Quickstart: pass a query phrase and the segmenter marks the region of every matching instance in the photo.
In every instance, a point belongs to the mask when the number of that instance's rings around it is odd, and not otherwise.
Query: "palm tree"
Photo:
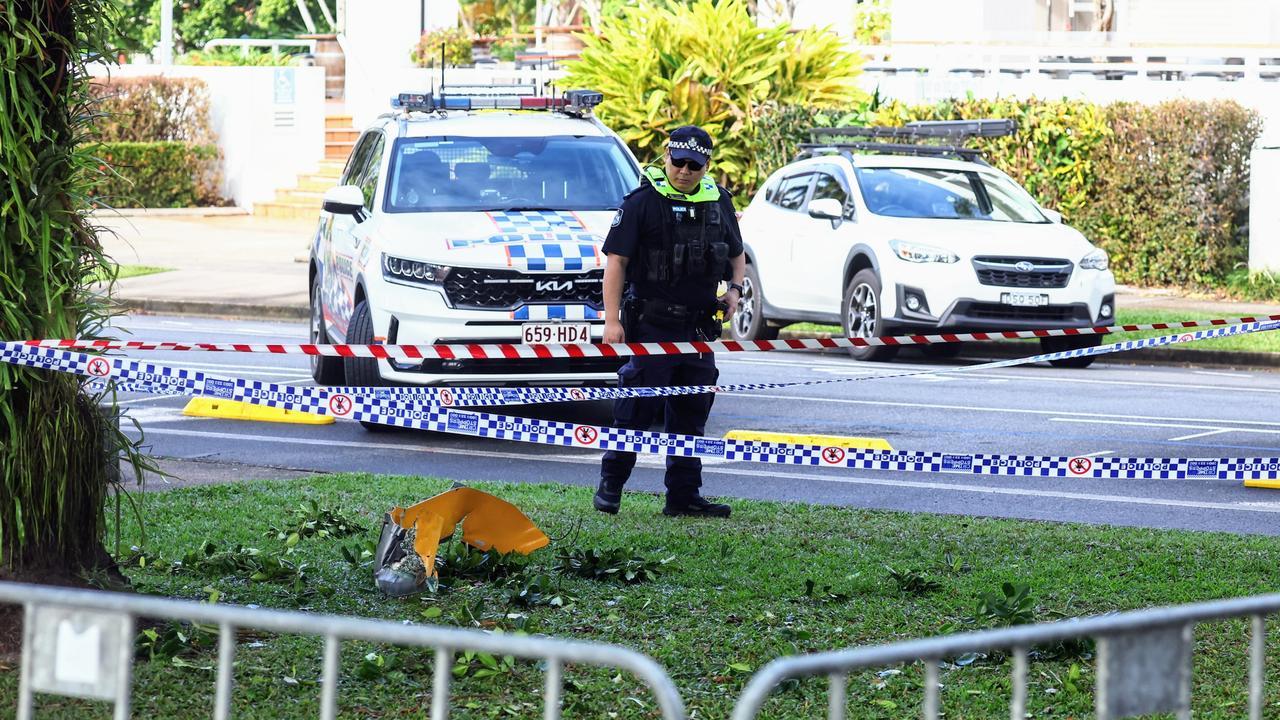
[[[6,80],[0,86],[0,194],[0,340],[93,336],[104,327],[108,314],[104,292],[94,287],[93,277],[112,270],[96,238],[85,195],[99,166],[87,144],[91,121],[86,64],[108,55],[106,38],[118,15],[112,0],[20,0],[0,3],[0,67]],[[116,428],[114,401],[86,394],[79,379],[68,374],[22,368],[0,363],[0,578],[37,579],[66,582],[93,568],[110,567],[111,560],[104,550],[104,503],[112,486],[119,488],[118,474],[107,460],[127,445]]]

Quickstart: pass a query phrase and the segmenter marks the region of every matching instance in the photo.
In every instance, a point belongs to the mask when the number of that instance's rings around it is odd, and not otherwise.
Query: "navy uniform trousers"
[[[714,392],[692,395],[622,398],[615,401],[614,427],[642,431],[650,429],[658,409],[665,404],[664,430],[668,433],[702,436],[714,399]],[[633,356],[619,371],[620,387],[653,387],[715,384],[719,376],[712,353],[681,355]],[[697,495],[701,484],[701,462],[699,458],[667,455],[665,481],[668,498],[682,500]],[[635,328],[628,328],[627,342],[687,341],[703,339],[691,324],[686,326],[655,326],[641,320]],[[629,477],[636,462],[636,453],[611,450],[603,454],[601,478],[621,484]]]

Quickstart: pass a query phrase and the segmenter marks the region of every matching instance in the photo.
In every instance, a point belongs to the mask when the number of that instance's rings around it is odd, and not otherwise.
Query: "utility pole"
[[[158,47],[158,61],[160,65],[165,66],[172,65],[173,59],[173,0],[161,0],[161,32]]]

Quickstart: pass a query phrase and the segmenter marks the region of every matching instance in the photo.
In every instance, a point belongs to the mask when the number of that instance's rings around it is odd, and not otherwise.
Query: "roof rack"
[[[947,145],[915,145],[903,143],[851,142],[849,143],[800,143],[798,159],[824,154],[823,151],[835,152],[856,150],[887,154],[929,157],[938,157],[957,156],[970,161],[980,160],[983,154],[980,149]]]
[[[970,161],[980,161],[983,154],[981,150],[960,145],[942,145],[919,142],[938,139],[961,140],[973,137],[999,137],[1009,135],[1016,131],[1016,123],[1010,119],[982,119],[954,121],[915,121],[901,127],[855,127],[811,128],[809,132],[812,142],[800,144],[799,159],[829,152],[851,151],[856,150],[887,154],[942,157],[957,156]],[[849,138],[849,141],[821,142],[822,137]],[[878,137],[905,141],[903,142],[877,142]]]

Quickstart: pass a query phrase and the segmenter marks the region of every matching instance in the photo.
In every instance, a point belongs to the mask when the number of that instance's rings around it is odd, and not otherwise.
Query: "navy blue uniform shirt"
[[[730,263],[726,263],[725,278],[683,277],[671,282],[649,282],[644,275],[648,248],[662,248],[668,220],[663,214],[676,212],[671,207],[681,205],[687,207],[695,203],[684,203],[664,197],[647,184],[626,196],[603,245],[603,252],[628,258],[626,279],[629,287],[637,298],[662,300],[691,307],[708,307],[715,303],[718,281],[732,279]],[[724,241],[729,245],[728,254],[732,259],[743,253],[743,243],[730,193],[720,187],[721,222],[725,228]]]

